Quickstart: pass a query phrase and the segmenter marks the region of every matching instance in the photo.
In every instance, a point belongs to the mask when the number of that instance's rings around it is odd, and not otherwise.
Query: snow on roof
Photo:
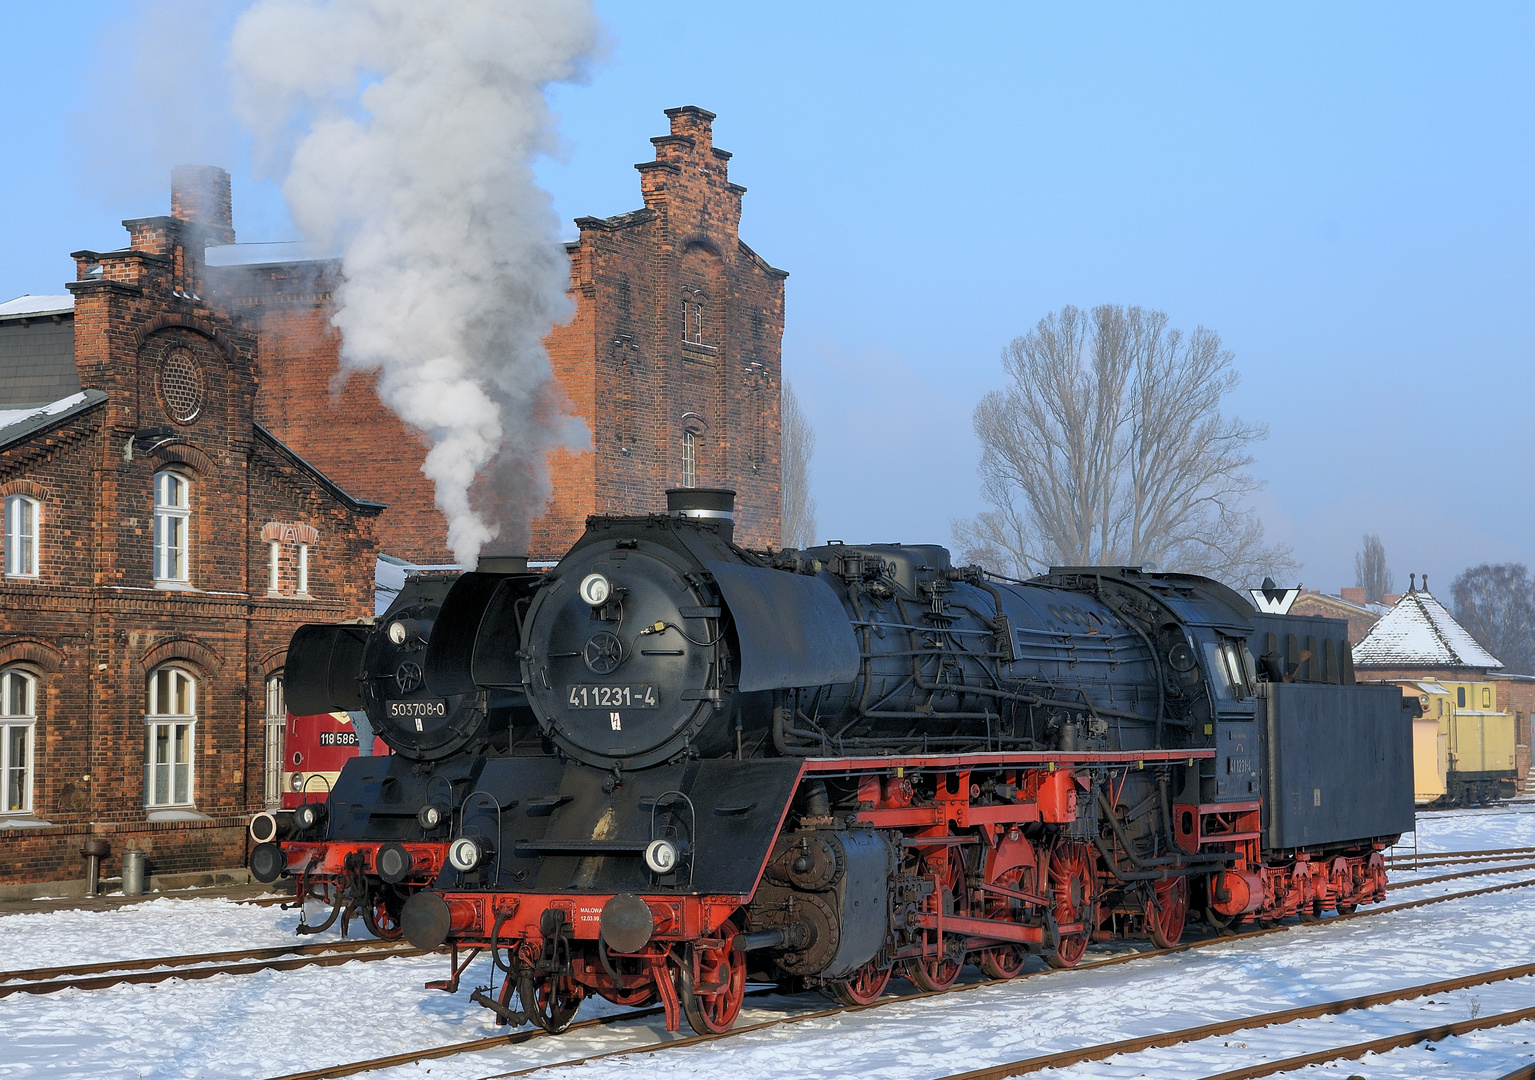
[[[1494,669],[1504,666],[1474,639],[1428,591],[1420,590],[1405,594],[1392,609],[1373,625],[1366,636],[1353,649],[1354,666],[1397,667],[1464,667]]]
[[[82,391],[42,406],[31,406],[13,409],[0,409],[0,430],[28,419],[54,416],[84,402],[87,395]]]
[[[74,298],[72,294],[35,296],[28,294],[23,295],[0,304],[0,319],[27,316],[39,316],[70,313],[74,310]]]
[[[87,389],[42,406],[30,406],[0,410],[0,446],[4,446],[50,425],[58,417],[93,407],[108,399],[103,390]]]

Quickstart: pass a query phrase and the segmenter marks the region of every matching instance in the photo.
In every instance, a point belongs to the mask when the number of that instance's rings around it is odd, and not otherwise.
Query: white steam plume
[[[422,468],[448,521],[448,544],[461,564],[472,568],[488,540],[505,550],[526,550],[531,522],[550,495],[545,454],[581,427],[567,415],[541,339],[569,314],[568,269],[549,195],[535,184],[533,163],[557,144],[543,91],[548,84],[578,78],[598,39],[598,22],[588,0],[452,0],[259,0],[238,20],[230,49],[238,111],[272,167],[285,172],[284,193],[297,226],[316,248],[342,251],[344,283],[336,294],[334,324],[342,331],[341,372],[377,372],[379,396],[401,419],[425,433],[432,444]]]

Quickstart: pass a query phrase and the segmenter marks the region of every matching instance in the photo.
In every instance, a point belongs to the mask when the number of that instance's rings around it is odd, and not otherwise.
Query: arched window
[[[194,796],[194,744],[196,721],[196,682],[190,673],[180,667],[162,666],[150,674],[146,690],[146,805],[150,807],[191,806]]]
[[[36,717],[36,679],[25,671],[10,669],[0,673],[0,813],[30,813],[32,809],[33,739]]]
[[[264,793],[265,805],[269,808],[280,807],[283,790],[283,762],[285,750],[286,712],[282,672],[269,676],[266,682],[264,781]]]
[[[700,290],[692,288],[683,288],[682,295],[683,338],[685,343],[699,346],[707,350],[713,347],[706,342],[706,310],[708,303],[706,295]]]
[[[682,487],[692,488],[697,486],[697,470],[698,466],[697,445],[697,434],[689,429],[683,433],[682,444]]]
[[[21,495],[10,495],[5,500],[5,573],[9,576],[36,576],[38,572],[38,543],[39,503],[34,499]]]
[[[188,543],[190,506],[188,481],[179,474],[167,471],[156,474],[154,481],[155,504],[154,511],[154,576],[157,581],[188,582]]]

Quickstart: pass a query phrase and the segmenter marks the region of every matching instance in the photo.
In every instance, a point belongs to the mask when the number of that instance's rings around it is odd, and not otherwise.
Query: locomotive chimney
[[[484,573],[507,574],[519,574],[528,572],[528,559],[526,555],[512,555],[482,554],[478,561],[477,572]]]
[[[666,490],[668,513],[673,516],[711,521],[720,525],[727,540],[731,540],[733,533],[735,492],[729,489],[715,488],[671,488]]]

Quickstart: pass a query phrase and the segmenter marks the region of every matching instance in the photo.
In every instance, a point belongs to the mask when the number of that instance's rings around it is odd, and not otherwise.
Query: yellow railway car
[[[1413,680],[1393,680],[1406,696],[1417,696],[1422,714],[1414,723],[1413,740],[1414,756],[1415,802],[1420,806],[1488,804],[1516,794],[1515,762],[1516,730],[1514,715],[1495,710],[1496,693],[1493,683],[1448,681],[1426,678]]]

